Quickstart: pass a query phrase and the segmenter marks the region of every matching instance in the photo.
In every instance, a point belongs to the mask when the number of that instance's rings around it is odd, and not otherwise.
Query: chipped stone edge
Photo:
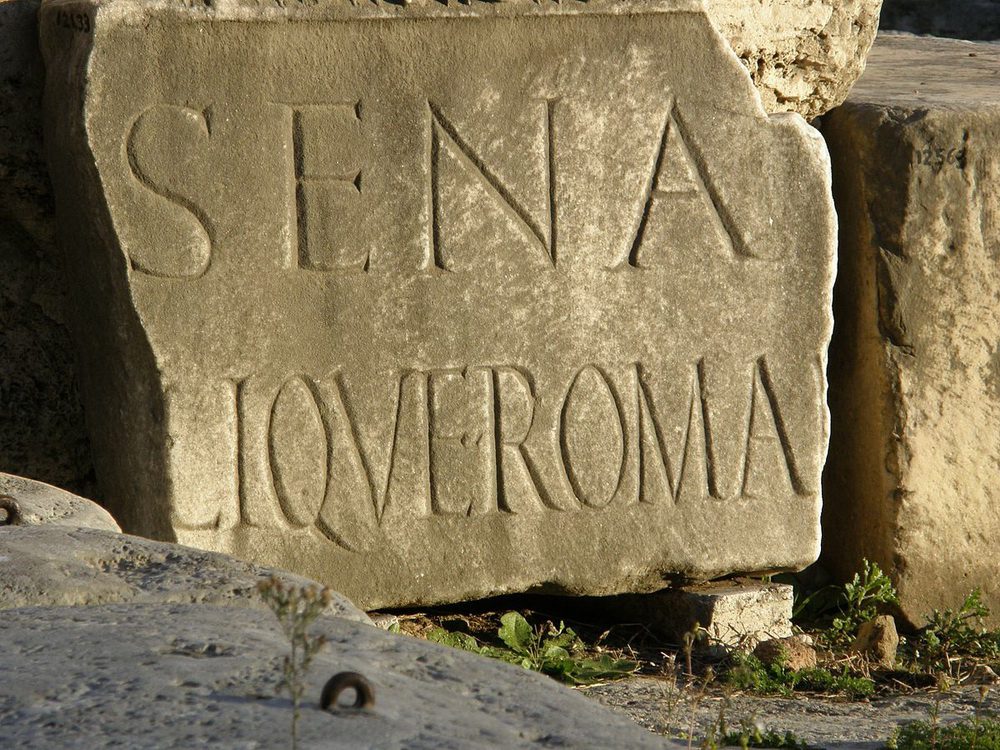
[[[685,13],[706,13],[702,0],[287,0],[151,0],[43,0],[41,9],[76,7],[91,9],[111,20],[120,20],[128,23],[143,24],[149,15],[167,13],[183,16],[192,21],[248,21],[403,19],[440,18],[498,18],[575,15],[627,15],[680,12]]]

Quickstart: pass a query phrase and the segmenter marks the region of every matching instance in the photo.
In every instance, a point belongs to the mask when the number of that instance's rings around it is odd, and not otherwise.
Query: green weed
[[[929,722],[918,722],[909,724],[901,728],[887,741],[886,746],[890,750],[1000,750],[1000,721],[993,717],[967,719],[955,724],[941,725],[936,726]]]
[[[851,675],[845,667],[838,675],[825,668],[816,667],[793,671],[788,669],[780,662],[765,666],[756,656],[736,653],[731,658],[731,664],[724,681],[732,688],[762,694],[773,694],[788,697],[797,691],[845,695],[855,700],[867,697],[874,693],[875,686],[871,679]]]
[[[875,618],[878,614],[880,605],[899,604],[898,596],[890,579],[876,564],[864,559],[862,574],[855,573],[853,580],[843,585],[839,607],[841,615],[834,618],[825,639],[831,643],[843,645],[849,643],[856,635],[860,625]]]
[[[573,630],[562,623],[557,627],[550,623],[534,629],[519,612],[507,612],[502,616],[497,635],[503,646],[482,644],[474,637],[465,633],[449,631],[439,627],[427,634],[429,640],[521,666],[527,669],[540,672],[570,684],[583,685],[624,677],[636,671],[640,665],[633,660],[616,658],[606,653],[588,657],[585,645]]]
[[[740,732],[735,731],[727,733],[722,739],[720,747],[732,746],[741,748],[745,750],[749,748],[766,748],[774,750],[812,750],[810,746],[790,731],[782,733],[772,730],[764,730],[758,727],[745,727]]]
[[[958,609],[933,610],[917,641],[917,653],[929,668],[947,667],[951,658],[955,656],[989,660],[1000,658],[1000,631],[991,631],[986,629],[982,619],[990,615],[990,609],[982,602],[981,591],[977,588],[969,594]]]

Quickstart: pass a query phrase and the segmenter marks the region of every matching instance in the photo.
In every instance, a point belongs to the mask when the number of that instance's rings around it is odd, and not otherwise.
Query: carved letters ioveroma
[[[754,475],[784,476],[787,488],[803,498],[816,492],[804,483],[765,356],[747,366],[744,382],[749,398],[740,419],[715,426],[705,388],[706,363],[698,360],[673,394],[653,394],[642,364],[611,367],[585,365],[564,384],[540,383],[522,367],[503,365],[400,372],[394,377],[392,404],[356,404],[342,373],[336,371],[317,378],[298,373],[281,380],[258,376],[235,382],[232,408],[239,441],[239,513],[219,514],[253,526],[303,528],[315,525],[327,537],[348,549],[362,549],[384,523],[406,523],[416,518],[599,510],[615,504],[655,510],[682,502],[736,502],[751,495]],[[740,453],[721,457],[713,430],[741,430]],[[365,527],[362,540],[338,527],[345,513]],[[558,409],[539,410],[539,390],[555,398]],[[669,414],[658,400],[664,395],[684,407]],[[373,433],[389,438],[380,451],[370,440]],[[576,409],[582,398],[598,408]],[[758,446],[762,440],[775,446],[769,453]],[[250,406],[247,392],[250,385],[257,391]]]

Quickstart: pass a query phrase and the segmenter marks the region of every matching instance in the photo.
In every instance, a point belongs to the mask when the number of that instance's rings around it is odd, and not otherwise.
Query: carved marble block
[[[127,531],[235,554],[326,580],[364,607],[439,602],[524,590],[595,594],[658,589],[668,580],[803,567],[819,554],[820,470],[827,446],[825,359],[830,332],[835,230],[826,146],[798,115],[765,115],[750,78],[695,1],[635,0],[377,3],[322,0],[313,5],[132,0],[58,0],[42,6],[49,157],[77,306],[76,332],[98,476],[108,503]]]

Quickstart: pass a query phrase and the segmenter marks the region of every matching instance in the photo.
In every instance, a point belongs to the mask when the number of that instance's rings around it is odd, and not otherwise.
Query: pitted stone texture
[[[704,0],[710,16],[751,74],[768,112],[786,111],[797,112],[810,120],[843,103],[853,85],[864,71],[865,61],[878,29],[881,0]]]
[[[70,337],[66,329],[66,285],[55,241],[54,205],[43,157],[41,104],[44,73],[38,42],[37,15],[39,4],[36,0],[0,0],[0,469],[42,479],[85,494],[93,490],[93,474]]]
[[[851,650],[867,656],[880,666],[887,669],[893,668],[896,663],[897,652],[900,641],[893,616],[888,615],[881,615],[870,621],[861,624],[856,638],[852,644]]]
[[[885,0],[884,4],[882,28],[913,33],[972,40],[1000,40],[1000,5],[994,0]]]
[[[257,608],[265,607],[256,590],[258,582],[274,574],[289,585],[302,586],[316,583],[296,575],[252,565],[228,556],[95,529],[74,529],[57,526],[0,527],[0,609],[36,606],[80,606],[123,602],[146,603],[199,603]],[[370,625],[370,619],[342,595],[335,593],[328,613]]]
[[[75,527],[93,528],[114,532],[121,532],[120,528],[111,515],[103,508],[92,501],[44,483],[8,474],[0,473],[0,495],[6,495],[14,498],[19,507],[21,518],[20,525],[41,525],[50,524]]]
[[[802,636],[794,635],[785,637],[761,641],[753,650],[753,655],[766,665],[776,665],[784,667],[793,672],[816,667],[818,662],[818,654],[812,643],[806,641]]]
[[[1000,430],[1000,307],[1000,93],[1000,49],[993,45],[910,37],[884,37],[875,45],[868,71],[846,105],[830,114],[823,128],[834,158],[836,191],[841,219],[841,265],[836,304],[837,334],[831,354],[831,404],[835,432],[826,479],[824,556],[830,568],[846,579],[861,568],[863,558],[874,560],[889,572],[898,587],[902,610],[911,624],[922,625],[932,608],[957,607],[973,587],[980,586],[992,611],[1000,613],[1000,578],[997,574],[996,540],[1000,534],[1000,448],[993,438]]]
[[[288,747],[292,708],[287,696],[274,697],[288,643],[271,613],[191,605],[114,605],[88,608],[30,608],[5,612],[0,620],[0,674],[0,724],[5,742],[17,748],[77,748],[84,736],[87,746],[166,750],[210,747],[225,750]],[[310,667],[299,728],[302,748],[399,749],[574,747],[579,748],[678,748],[687,746],[652,734],[547,677],[497,661],[339,619],[323,617],[311,629],[328,639]],[[359,671],[374,685],[376,704],[371,710],[323,712],[316,705],[324,682],[341,671]]]
[[[359,4],[338,0],[264,11],[249,2],[201,7],[117,0],[44,5],[40,23],[49,68],[48,145],[64,224],[73,234],[69,263],[79,306],[77,334],[100,482],[111,509],[126,530],[231,553],[321,579],[366,608],[460,600],[526,590],[600,595],[662,588],[664,578],[707,579],[733,572],[801,568],[819,554],[819,477],[826,446],[825,375],[835,230],[823,140],[795,114],[766,116],[744,69],[695,2],[556,2]]]

